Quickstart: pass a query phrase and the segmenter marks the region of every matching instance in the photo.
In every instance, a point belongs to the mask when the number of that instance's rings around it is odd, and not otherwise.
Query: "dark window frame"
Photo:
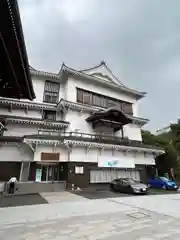
[[[56,111],[46,110],[44,110],[43,113],[43,120],[48,121],[56,121]],[[48,118],[48,114],[50,116],[52,116],[52,118]]]
[[[46,79],[44,86],[43,101],[43,102],[52,103],[57,103],[59,100],[60,84],[60,83],[55,82],[47,80]],[[48,98],[48,97],[52,99],[50,101]],[[54,96],[54,101],[53,99]],[[56,87],[57,85],[57,89]]]
[[[132,103],[127,102],[109,97],[99,94],[92,92],[79,88],[76,89],[77,95],[77,102],[82,103],[80,104],[85,104],[89,105],[94,106],[105,108],[116,107],[127,114],[133,115],[133,110]],[[89,95],[89,100],[88,102],[86,98],[85,100],[85,96],[86,96]]]

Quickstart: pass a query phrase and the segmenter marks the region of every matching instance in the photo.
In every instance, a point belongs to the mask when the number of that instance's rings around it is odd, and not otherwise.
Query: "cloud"
[[[140,104],[140,116],[148,117],[151,121],[146,127],[153,130],[166,125],[171,121],[177,119],[179,115],[179,108],[177,102],[179,102],[180,73],[179,69],[180,61],[180,30],[179,32],[180,18],[179,12],[180,6],[180,0],[175,0],[171,1],[167,0],[102,0],[19,0],[20,9],[30,63],[34,68],[50,71],[58,71],[62,62],[65,62],[74,68],[81,69],[95,65],[102,60],[105,60],[114,73],[118,76],[124,84],[137,89],[148,92],[147,96]]]

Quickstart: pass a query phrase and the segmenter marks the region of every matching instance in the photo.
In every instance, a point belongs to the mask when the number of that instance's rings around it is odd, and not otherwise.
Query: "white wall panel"
[[[135,170],[125,170],[109,169],[107,170],[105,169],[101,170],[91,170],[90,173],[90,182],[93,183],[108,183],[112,181],[113,179],[120,178],[132,178],[136,180],[140,180],[140,175],[139,171]]]

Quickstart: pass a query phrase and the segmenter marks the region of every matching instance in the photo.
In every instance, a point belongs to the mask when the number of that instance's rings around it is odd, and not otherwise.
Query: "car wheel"
[[[112,191],[115,191],[114,185],[112,184],[111,183],[110,188]]]

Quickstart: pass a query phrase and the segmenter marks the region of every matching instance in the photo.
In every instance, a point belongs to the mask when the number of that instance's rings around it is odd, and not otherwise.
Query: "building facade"
[[[86,188],[93,184],[106,183],[117,177],[131,177],[137,179],[141,179],[145,181],[155,163],[154,157],[158,154],[162,154],[165,151],[152,146],[143,145],[141,135],[141,127],[149,121],[139,116],[138,107],[139,100],[144,97],[146,93],[136,91],[125,86],[118,80],[103,61],[100,65],[86,70],[78,71],[68,67],[63,64],[59,73],[57,74],[39,71],[30,68],[35,93],[36,97],[33,101],[3,98],[0,98],[0,121],[4,129],[1,133],[0,146],[0,181],[4,181],[8,180],[10,176],[14,175],[22,182],[42,182],[44,183],[65,181],[68,189],[74,185],[81,188]]]

